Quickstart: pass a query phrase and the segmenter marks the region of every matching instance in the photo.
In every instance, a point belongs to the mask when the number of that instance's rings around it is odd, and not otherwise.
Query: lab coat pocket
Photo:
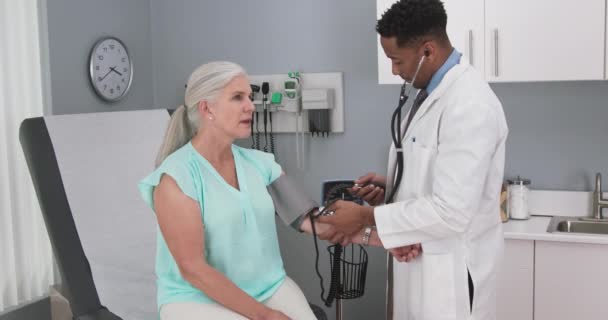
[[[404,181],[406,185],[410,186],[409,191],[418,196],[430,193],[430,182],[432,178],[430,170],[433,166],[436,152],[435,148],[425,146],[423,143],[419,142],[409,141],[410,146],[408,154],[405,160],[405,168],[406,166]]]
[[[425,316],[424,319],[445,320],[451,320],[457,317],[455,282],[453,277],[454,261],[453,253],[435,254],[425,253],[422,258],[422,292],[423,295],[422,300],[423,306],[422,311]]]

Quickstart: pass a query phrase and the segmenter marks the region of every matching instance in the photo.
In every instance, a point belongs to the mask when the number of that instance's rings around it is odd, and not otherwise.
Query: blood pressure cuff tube
[[[318,204],[306,194],[304,190],[288,176],[283,174],[270,185],[267,188],[270,195],[273,201],[276,213],[286,225],[288,225],[297,230],[300,231],[300,226],[307,213],[318,207]]]

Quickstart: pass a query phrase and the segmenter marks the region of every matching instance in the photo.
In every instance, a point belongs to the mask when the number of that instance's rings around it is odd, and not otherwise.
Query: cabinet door
[[[608,287],[608,245],[603,245],[568,243],[536,241],[535,274],[535,320],[595,320],[607,318],[606,295]]]
[[[448,18],[447,32],[453,46],[467,59],[471,56],[473,65],[483,73],[485,61],[484,50],[484,0],[472,0],[468,1],[456,0],[445,0],[444,4]],[[392,75],[391,62],[386,56],[380,44],[380,38],[377,34],[378,62],[378,75],[380,84],[403,84],[403,80],[398,76]],[[397,0],[377,0],[377,18],[380,19],[381,15]]]
[[[501,269],[498,276],[497,301],[497,320],[532,320],[533,318],[534,250],[534,241],[530,240],[505,240],[505,253]]]
[[[485,53],[484,48],[485,44],[484,11],[484,0],[471,0],[467,1],[457,0],[444,0],[444,4],[448,17],[447,32],[452,44],[463,56],[472,65],[483,74],[485,69]]]
[[[568,1],[542,0],[486,0],[486,71],[487,79],[493,82],[579,80],[598,80],[604,78],[605,10],[605,0]]]

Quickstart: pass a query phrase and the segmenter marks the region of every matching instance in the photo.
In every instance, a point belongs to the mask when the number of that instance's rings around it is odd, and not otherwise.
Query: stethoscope
[[[413,86],[423,63],[426,57],[430,53],[426,50],[421,58],[409,87],[407,86],[408,82],[404,81],[400,91],[400,95],[397,107],[393,113],[391,121],[391,134],[393,142],[395,146],[396,154],[396,170],[394,183],[390,194],[386,201],[387,204],[392,202],[402,178],[403,173],[404,161],[402,143],[403,136],[401,132],[402,110],[413,90],[415,90]]]

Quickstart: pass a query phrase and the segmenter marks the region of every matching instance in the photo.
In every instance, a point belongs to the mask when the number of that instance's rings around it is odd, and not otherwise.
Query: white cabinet
[[[604,79],[606,0],[569,1],[565,0],[485,0],[486,12],[486,80],[494,82],[575,80],[597,80]]]
[[[608,246],[604,245],[536,241],[535,274],[535,320],[590,320],[607,319],[608,310],[607,303],[608,289]]]
[[[463,54],[463,58],[468,60],[473,66],[483,74],[485,69],[485,40],[484,17],[484,0],[470,0],[466,1],[458,0],[444,0],[444,6],[448,17],[447,32],[452,44],[459,52]]]
[[[505,240],[505,253],[498,277],[497,300],[497,319],[500,320],[533,320],[534,268],[534,241],[530,240]]]

